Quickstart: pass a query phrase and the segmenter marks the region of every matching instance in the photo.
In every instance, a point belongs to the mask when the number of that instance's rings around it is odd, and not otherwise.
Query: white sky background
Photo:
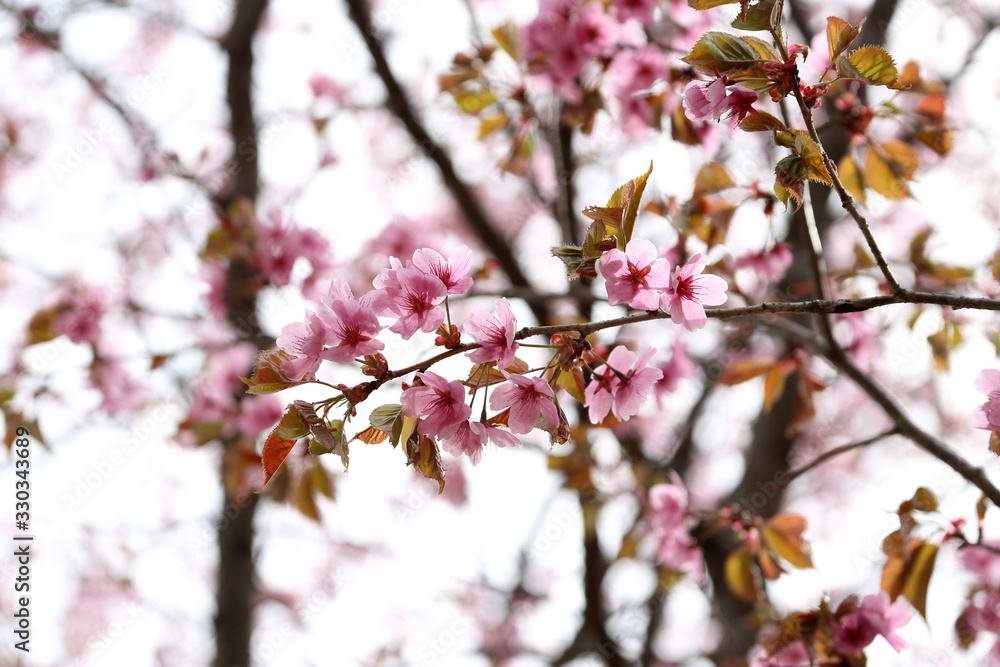
[[[473,645],[476,629],[463,630],[463,613],[448,597],[481,572],[492,582],[504,586],[515,576],[514,557],[547,506],[541,529],[555,536],[532,569],[533,577],[555,581],[551,601],[542,605],[523,636],[552,651],[573,637],[583,599],[576,585],[581,565],[576,505],[564,494],[550,498],[558,485],[539,450],[487,452],[479,467],[463,466],[471,490],[469,507],[458,510],[427,493],[430,483],[415,479],[397,450],[354,444],[350,474],[338,474],[338,502],[323,505],[326,521],[320,527],[287,508],[269,504],[259,513],[260,574],[267,588],[299,596],[305,624],[282,634],[290,615],[275,603],[262,605],[256,649],[260,665],[353,664],[402,634],[406,664],[478,665],[461,647]],[[72,344],[58,341],[31,351],[46,355],[44,371],[68,398],[68,405],[37,405],[51,453],[36,448],[33,463],[33,650],[28,665],[60,665],[65,611],[91,561],[80,544],[93,543],[133,578],[141,612],[91,665],[154,665],[153,650],[167,637],[177,637],[205,663],[210,659],[214,544],[198,547],[218,517],[215,449],[183,450],[168,440],[180,409],[171,401],[127,426],[91,414],[97,396],[85,390],[78,370],[89,356]],[[91,282],[114,282],[111,235],[133,227],[140,214],[157,218],[167,205],[182,206],[192,195],[185,187],[148,187],[121,180],[119,159],[132,154],[123,127],[75,78],[50,67],[47,55],[23,62],[8,42],[0,46],[0,79],[14,83],[0,97],[0,108],[44,119],[44,156],[16,188],[4,188],[12,210],[3,213],[0,242],[4,252],[49,275],[76,274]],[[292,118],[261,151],[262,180],[280,193],[312,178],[318,157],[311,129],[294,117],[310,105],[309,75],[320,70],[349,85],[356,99],[376,103],[382,94],[364,55],[353,55],[360,43],[340,3],[275,0],[257,46],[258,119]],[[187,162],[207,149],[214,156],[226,154],[222,52],[198,38],[179,35],[145,64],[134,61],[135,20],[118,12],[94,12],[73,22],[64,33],[66,49],[114,81],[122,81],[138,115],[160,129],[160,139]],[[857,561],[892,528],[890,512],[921,483],[943,485],[945,504],[964,515],[977,496],[903,442],[867,454],[864,467],[887,472],[834,521],[809,524],[817,571],[791,574],[774,586],[787,609],[813,607],[823,592],[876,591],[879,567],[860,570]],[[347,113],[334,120],[327,136],[341,162],[316,176],[288,214],[299,223],[329,231],[337,258],[349,257],[398,210],[433,211],[438,202],[425,195],[436,174],[424,166],[392,193],[376,191],[361,125]],[[389,12],[390,57],[400,79],[419,82],[423,99],[432,99],[434,78],[468,42],[468,24],[459,2],[398,0],[399,12]],[[917,191],[923,214],[948,232],[934,236],[933,256],[947,261],[982,262],[984,249],[997,247],[989,185],[972,184],[953,168],[922,173]],[[688,196],[695,160],[665,139],[650,138],[613,162],[580,170],[579,204],[602,203],[614,188],[655,161],[652,190]],[[958,135],[956,164],[985,163],[996,174],[996,131],[998,39],[984,47],[960,91],[970,132]],[[889,46],[897,61],[926,56],[928,44],[950,44],[934,53],[958,53],[968,38],[929,1],[912,0]],[[721,465],[714,487],[736,479],[738,438],[729,431],[733,412],[751,415],[757,410],[760,387],[749,383],[718,398],[714,407],[728,418],[704,420],[702,440],[719,448],[702,454]],[[960,418],[981,400],[970,386],[979,369],[996,363],[987,343],[973,339],[958,352],[952,381],[939,384],[946,411]],[[930,597],[933,646],[947,646],[962,587],[950,574],[950,550],[942,552]],[[677,622],[668,631],[671,655],[697,651],[706,607],[701,595],[688,586],[670,598]],[[173,275],[158,275],[145,292],[151,302],[183,312],[196,307],[191,259]],[[0,335],[8,344],[19,336],[32,307],[45,299],[44,286],[26,271],[17,277],[36,289],[0,296],[6,325]],[[217,34],[229,23],[224,3],[191,2],[180,12],[198,28]],[[942,663],[927,648],[900,659],[879,639],[871,650],[872,664],[976,664],[959,654]],[[85,131],[101,131],[98,149],[61,181],[52,170]],[[614,599],[643,600],[652,583],[637,567],[615,572]],[[533,15],[532,3],[489,3],[480,18],[485,27],[510,14],[522,23]],[[815,518],[837,500],[793,486],[793,509]],[[302,304],[287,294],[274,295],[273,330],[302,316]],[[384,545],[386,555],[358,561],[332,550],[333,541]],[[981,434],[963,430],[962,453],[995,469]],[[68,511],[62,498],[112,466],[79,507]],[[762,243],[760,226],[734,225],[735,242],[751,247]],[[139,98],[134,92],[151,67],[163,71],[163,80]],[[539,243],[526,251],[556,277],[560,269]],[[431,641],[446,642],[454,634],[456,643],[432,662],[425,660]],[[931,642],[917,619],[903,633],[917,646]],[[19,82],[48,77],[54,87],[39,91],[17,89]],[[886,339],[888,348],[904,344],[909,334],[899,330]],[[958,65],[945,55],[935,62],[943,75]],[[601,524],[609,545],[616,534],[613,517]],[[143,438],[134,450],[125,436],[138,425]],[[925,341],[916,337],[917,361],[930,357]],[[9,467],[0,478],[0,489],[14,488]],[[10,660],[10,643],[0,644],[0,664]],[[0,605],[5,614],[11,593],[4,582]],[[920,379],[915,368],[904,368],[901,381]],[[163,345],[181,333],[167,327]],[[0,33],[9,35],[10,21],[2,19]],[[453,146],[468,142],[459,136],[447,138]],[[1000,3],[980,3],[995,12]]]

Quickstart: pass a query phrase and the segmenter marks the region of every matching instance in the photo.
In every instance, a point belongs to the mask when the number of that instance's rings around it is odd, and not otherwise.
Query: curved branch
[[[454,198],[470,227],[480,240],[484,248],[492,252],[513,284],[518,287],[531,287],[530,283],[521,268],[509,244],[497,231],[468,186],[459,177],[450,158],[441,146],[433,139],[417,117],[405,93],[388,64],[382,43],[373,33],[369,11],[365,0],[346,0],[350,18],[360,33],[374,62],[376,72],[387,91],[386,107],[402,123],[414,142],[437,167],[447,188]],[[548,313],[543,304],[536,302],[530,305],[539,322],[546,322]]]

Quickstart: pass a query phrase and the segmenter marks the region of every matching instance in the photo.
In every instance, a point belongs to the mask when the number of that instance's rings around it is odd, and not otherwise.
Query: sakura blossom
[[[497,315],[494,316],[482,311],[474,311],[464,325],[465,329],[481,347],[471,350],[466,356],[475,363],[497,362],[497,369],[503,369],[510,365],[519,346],[514,339],[517,323],[506,298],[498,298],[495,303]]]
[[[1000,396],[1000,370],[992,369],[983,369],[973,384],[975,389],[988,397],[988,401],[975,409],[972,414],[973,424],[976,428],[994,431],[1000,431]]]
[[[659,303],[662,289],[666,289],[671,281],[669,265],[665,259],[658,258],[656,249],[652,242],[644,239],[634,239],[628,243],[624,252],[615,248],[606,252],[596,261],[596,268],[606,281],[606,288],[611,306],[626,303],[631,307],[640,310],[657,310]]]
[[[418,330],[428,333],[433,331],[445,321],[445,311],[437,305],[443,301],[447,295],[447,287],[439,278],[411,267],[403,268],[396,261],[397,268],[388,270],[376,279],[375,288],[384,289],[388,297],[388,305],[382,314],[398,317],[398,321],[390,326],[390,330],[401,335],[405,339],[409,339]]]
[[[471,288],[473,281],[470,275],[471,252],[467,246],[461,245],[450,253],[449,257],[446,261],[437,251],[427,248],[418,249],[413,255],[410,266],[440,279],[450,295],[463,295]]]
[[[460,381],[449,381],[445,378],[430,371],[426,371],[415,375],[424,384],[412,386],[402,393],[401,402],[404,415],[420,419],[416,431],[421,434],[450,438],[458,429],[460,424],[469,418],[471,411],[470,406],[464,403],[465,389]]]
[[[442,442],[444,449],[455,456],[467,455],[472,465],[477,465],[482,459],[483,446],[486,440],[485,429],[481,423],[464,421],[458,425],[454,433]]]
[[[737,259],[734,263],[734,268],[751,270],[757,275],[771,282],[778,282],[783,278],[786,270],[792,264],[793,258],[788,244],[782,242],[766,248],[751,252]]]
[[[673,322],[683,326],[690,331],[702,328],[708,320],[702,305],[722,305],[726,300],[727,283],[717,276],[701,274],[708,262],[708,258],[700,253],[691,257],[683,266],[675,268],[671,284],[662,297],[660,305],[661,309],[670,315]]]
[[[520,375],[502,372],[508,382],[496,388],[490,398],[490,408],[499,412],[510,407],[508,426],[513,434],[525,434],[533,430],[541,417],[545,424],[544,429],[550,431],[556,428],[559,422],[557,409],[552,401],[554,394],[549,384],[539,377],[528,378]]]
[[[654,11],[659,4],[658,0],[612,0],[611,4],[618,19],[623,22],[630,19],[634,19],[644,25],[648,25],[653,21]]]
[[[701,580],[703,568],[701,554],[690,532],[696,521],[690,514],[688,508],[688,493],[676,471],[671,473],[671,484],[659,484],[650,488],[648,498],[648,516],[649,533],[653,542],[656,562],[661,566],[671,571],[688,573]]]
[[[758,100],[758,93],[738,85],[730,85],[726,77],[719,77],[710,82],[691,82],[685,90],[683,102],[687,117],[694,122],[713,120],[718,121],[725,117],[733,119],[734,123],[740,123],[750,111],[752,106]]]
[[[758,647],[750,654],[750,667],[802,667],[810,664],[810,658],[805,646],[802,641],[796,641],[788,644],[775,651],[773,655],[768,656],[768,651],[762,647]]]
[[[872,642],[877,635],[882,635],[897,652],[906,646],[905,641],[894,632],[909,622],[913,612],[902,600],[890,604],[889,594],[881,590],[878,594],[865,596],[858,608],[832,625],[831,629],[834,634],[834,644],[839,651],[850,654],[859,653]]]
[[[382,327],[375,312],[350,299],[333,299],[329,304],[334,316],[328,323],[326,342],[331,345],[320,352],[320,358],[337,362],[350,362],[357,358],[372,354],[383,349],[385,344],[376,338]]]
[[[305,323],[297,322],[286,325],[277,339],[277,345],[281,349],[298,357],[282,363],[281,369],[291,381],[298,381],[314,375],[321,362],[328,333],[335,325],[333,318],[328,315],[307,311]]]
[[[70,292],[66,309],[57,316],[53,323],[53,328],[57,333],[66,335],[72,341],[76,343],[88,343],[94,345],[98,343],[100,335],[100,321],[107,310],[106,303],[108,296],[105,290],[96,287],[75,289]]]
[[[647,367],[648,362],[656,352],[655,348],[648,348],[640,356],[622,346],[616,346],[609,355],[606,368],[603,373],[597,374],[584,391],[592,423],[598,423],[604,419],[610,409],[617,419],[624,421],[636,414],[644,401],[652,391],[656,383],[663,375],[661,369]]]

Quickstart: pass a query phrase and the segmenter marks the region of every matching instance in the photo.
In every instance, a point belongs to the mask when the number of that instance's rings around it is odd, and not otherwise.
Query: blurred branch
[[[841,454],[863,447],[867,446],[885,438],[899,433],[898,428],[893,428],[886,431],[862,440],[839,446],[820,455],[808,463],[788,473],[785,483],[785,486],[795,479],[818,466],[822,463]]]
[[[251,664],[250,646],[253,629],[254,603],[257,586],[254,557],[254,515],[260,496],[253,494],[244,499],[233,497],[226,482],[226,458],[224,453],[222,464],[223,508],[218,530],[219,552],[217,611],[214,623],[216,638],[215,667],[228,667]],[[230,204],[240,197],[255,202],[259,189],[259,168],[256,150],[246,151],[240,147],[257,145],[257,131],[253,102],[253,41],[268,4],[268,0],[242,0],[236,8],[231,27],[222,44],[228,56],[227,99],[231,118],[230,129],[233,147],[233,158],[238,166],[229,194]],[[229,322],[238,331],[245,331],[248,323],[256,323],[257,298],[261,283],[257,272],[244,257],[235,257],[229,262],[225,295]],[[265,336],[255,324],[247,334],[258,350],[274,347],[275,341]],[[224,449],[240,446],[238,441],[225,441]],[[229,519],[234,504],[237,509],[236,517]]]
[[[382,43],[374,34],[366,0],[346,0],[350,18],[360,33],[374,62],[376,73],[386,89],[387,95],[386,108],[402,123],[414,142],[437,167],[441,175],[445,186],[453,196],[471,229],[479,239],[483,247],[494,255],[513,284],[518,287],[530,287],[530,283],[522,270],[508,242],[497,231],[468,186],[459,177],[450,158],[444,150],[429,134],[417,117],[405,93],[388,64]],[[529,304],[538,322],[545,322],[548,318],[548,311],[541,303]]]

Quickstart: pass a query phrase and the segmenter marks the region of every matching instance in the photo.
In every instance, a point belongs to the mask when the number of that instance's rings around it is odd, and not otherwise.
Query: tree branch
[[[471,229],[480,240],[483,247],[493,253],[514,286],[523,288],[531,286],[514,255],[509,243],[498,232],[474,196],[471,190],[459,177],[450,158],[444,150],[430,135],[418,119],[405,93],[388,64],[381,41],[373,33],[368,8],[365,0],[346,0],[350,18],[360,33],[374,62],[376,72],[387,91],[386,107],[403,125],[415,143],[438,168],[445,186],[453,196]],[[543,303],[529,303],[538,322],[546,322],[549,315]]]

